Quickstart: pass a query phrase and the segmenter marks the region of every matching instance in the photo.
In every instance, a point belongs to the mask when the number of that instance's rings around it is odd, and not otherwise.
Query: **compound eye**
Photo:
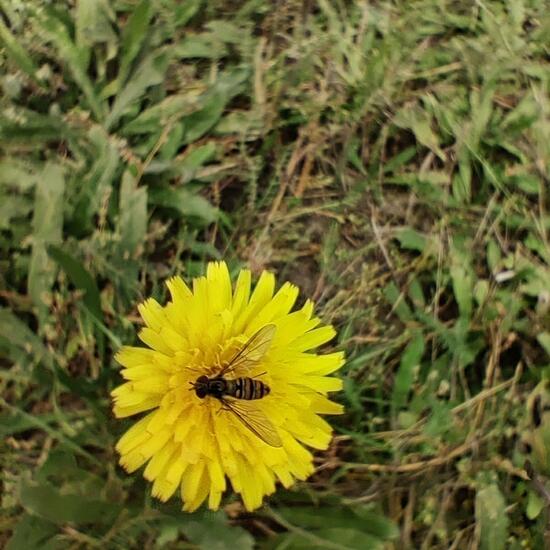
[[[207,394],[207,392],[206,388],[202,387],[196,387],[195,389],[197,397],[201,399],[203,399]]]

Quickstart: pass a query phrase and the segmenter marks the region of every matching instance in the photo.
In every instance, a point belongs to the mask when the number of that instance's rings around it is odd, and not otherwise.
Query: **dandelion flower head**
[[[233,288],[227,266],[222,262],[208,263],[206,276],[194,278],[191,290],[179,276],[167,282],[171,298],[165,306],[150,298],[138,307],[145,325],[138,334],[145,347],[123,347],[116,356],[126,381],[112,392],[115,416],[121,418],[146,413],[122,436],[117,445],[121,465],[130,473],[145,465],[143,476],[152,483],[152,495],[166,502],[178,489],[186,511],[195,511],[207,498],[210,509],[217,509],[230,480],[232,489],[241,496],[247,510],[253,510],[261,506],[264,496],[274,493],[277,481],[288,488],[297,480],[304,480],[314,472],[312,450],[328,448],[332,435],[331,427],[320,415],[342,413],[341,406],[329,400],[326,394],[341,389],[341,379],[328,375],[340,368],[345,360],[342,352],[318,355],[313,350],[335,337],[332,326],[322,326],[309,299],[299,310],[291,311],[298,297],[298,288],[287,282],[275,293],[276,280],[272,273],[264,271],[252,291],[251,271],[241,270]],[[260,380],[270,391],[266,396],[244,403],[269,424],[277,443],[265,442],[215,396],[199,397],[193,389],[199,376],[215,377],[258,332],[263,330],[270,337],[253,368],[236,367],[226,378]]]

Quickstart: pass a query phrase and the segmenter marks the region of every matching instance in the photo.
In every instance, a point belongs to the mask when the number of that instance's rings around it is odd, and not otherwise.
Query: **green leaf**
[[[39,34],[43,35],[46,39],[54,44],[58,51],[61,58],[67,65],[75,81],[83,92],[96,119],[100,122],[103,118],[103,106],[87,73],[88,66],[88,57],[86,48],[79,48],[73,41],[68,30],[65,26],[62,21],[52,14],[45,12],[39,12],[37,28]]]
[[[62,239],[64,195],[65,187],[64,173],[60,166],[52,164],[46,164],[42,176],[38,181],[35,193],[33,224],[33,243],[28,280],[28,291],[37,310],[40,324],[42,328],[49,312],[49,301],[47,295],[50,291],[55,279],[55,266],[48,257],[46,249],[48,245],[60,243]]]
[[[391,520],[380,513],[373,510],[371,506],[352,506],[351,511],[363,521],[362,530],[375,536],[383,540],[389,540],[398,538],[400,533],[398,526]]]
[[[469,320],[472,314],[473,300],[473,288],[475,277],[472,271],[472,264],[471,253],[467,251],[465,245],[458,240],[451,245],[451,263],[450,272],[455,298],[458,304],[460,315],[464,320]]]
[[[477,491],[475,505],[475,515],[480,528],[480,546],[481,550],[504,550],[506,546],[508,526],[509,521],[506,512],[506,502],[497,485],[490,484]]]
[[[185,115],[190,114],[202,106],[202,98],[194,94],[190,93],[188,94],[177,94],[169,96],[160,102],[144,110],[135,118],[124,126],[123,133],[127,135],[155,132],[170,121],[175,122]]]
[[[72,189],[80,189],[69,226],[71,231],[78,236],[86,234],[94,229],[93,216],[101,209],[106,197],[112,192],[112,185],[120,160],[119,150],[104,129],[98,125],[93,125],[86,135],[87,141],[86,157],[90,160],[84,175],[80,173],[69,183]]]
[[[23,160],[19,160],[14,158],[5,158],[0,161],[0,184],[9,191],[15,189],[21,192],[25,192],[31,190],[35,185],[38,180],[37,175],[34,170],[34,166],[29,164]],[[41,165],[41,169],[43,169],[43,165]]]
[[[182,143],[188,144],[197,140],[201,137],[216,124],[221,117],[228,99],[219,94],[212,96],[204,108],[184,118],[185,137]]]
[[[407,402],[408,394],[412,387],[415,376],[415,372],[418,368],[425,349],[424,336],[422,332],[418,330],[413,332],[411,340],[405,349],[401,358],[400,365],[395,377],[392,398],[392,404],[396,409],[404,406]]]
[[[305,532],[299,532],[283,533],[271,539],[267,545],[267,548],[275,550],[281,550],[285,549],[296,550],[384,550],[384,543],[380,540],[359,530],[332,527],[318,530],[311,533]]]
[[[219,216],[219,211],[214,207],[204,198],[184,188],[149,188],[149,203],[153,205],[170,209],[176,211],[181,215],[185,217],[194,217],[199,219],[208,224],[215,222]]]
[[[399,289],[392,280],[384,289],[383,292],[386,299],[402,322],[407,322],[413,319],[412,311],[407,303],[404,295],[400,293]]]
[[[120,250],[124,260],[134,256],[139,246],[143,244],[146,236],[147,226],[147,187],[136,187],[135,179],[128,170],[123,175],[120,193],[120,199],[118,229],[120,236]]]
[[[177,26],[182,26],[186,25],[191,18],[196,14],[203,3],[204,0],[187,0],[183,3],[178,0],[176,0],[175,5],[173,4],[172,9],[173,7],[174,24]]]
[[[7,309],[0,308],[0,337],[4,338],[10,346],[22,350],[29,355],[33,355],[37,361],[49,354],[41,340],[34,332],[30,330],[28,326]]]
[[[372,510],[372,506],[355,506],[350,508],[342,507],[314,507],[296,506],[279,508],[276,512],[291,524],[311,530],[322,529],[329,525],[340,529],[362,531],[368,534],[384,540],[396,538],[400,533],[396,525],[388,519]]]
[[[11,194],[5,195],[0,193],[0,229],[10,230],[12,221],[17,218],[24,218],[28,216],[32,209],[32,203],[28,197]]]
[[[152,3],[148,0],[142,0],[132,11],[124,28],[122,34],[120,68],[117,77],[117,88],[115,94],[126,81],[132,65],[138,54],[142,48],[147,38],[147,31],[153,12]]]
[[[5,437],[14,434],[37,428],[37,424],[33,417],[26,416],[15,410],[1,414],[0,415],[0,437]],[[58,419],[56,415],[51,413],[40,416],[40,422],[45,423],[57,423]]]
[[[76,45],[84,51],[92,46],[96,44],[107,44],[110,49],[116,49],[118,40],[117,36],[112,27],[112,23],[115,18],[115,14],[107,0],[80,0],[76,5],[75,21],[76,29]]]
[[[251,535],[247,531],[240,527],[234,527],[228,524],[227,518],[223,512],[205,512],[196,514],[197,517],[196,521],[186,518],[186,521],[181,525],[181,529],[190,542],[196,545],[203,550],[252,550],[254,547],[254,540]]]
[[[407,106],[397,113],[394,119],[394,123],[400,127],[410,129],[414,134],[418,142],[431,150],[445,163],[446,157],[439,144],[439,140],[431,125],[431,120],[427,112],[418,106],[411,107]]]
[[[46,142],[53,141],[57,142],[61,139],[69,138],[73,132],[67,128],[65,122],[59,114],[52,111],[51,114],[42,114],[29,109],[23,108],[12,104],[9,111],[9,116],[5,116],[6,112],[0,112],[0,140],[12,147],[17,144],[21,144],[28,148],[36,144],[41,147]]]
[[[545,508],[545,502],[534,490],[528,490],[528,498],[526,508],[526,516],[531,520],[535,520]]]
[[[145,58],[141,64],[136,69],[127,83],[116,97],[115,101],[111,110],[105,121],[106,128],[109,129],[113,127],[125,113],[130,106],[141,98],[147,89],[152,86],[160,84],[164,80],[164,76],[169,62],[169,54],[165,51],[157,51]]]
[[[193,171],[199,168],[214,158],[217,150],[216,144],[212,142],[207,143],[194,149],[188,154],[185,157],[178,165],[179,168],[185,170]]]
[[[549,356],[550,356],[550,333],[546,332],[542,332],[537,335],[537,339],[539,343]]]
[[[58,547],[51,539],[58,531],[57,527],[52,523],[44,519],[26,513],[21,516],[19,521],[16,525],[13,533],[4,550],[53,550]]]
[[[84,267],[80,262],[58,247],[52,245],[47,248],[48,253],[52,259],[54,259],[65,272],[71,282],[76,288],[84,291],[83,301],[88,310],[92,313],[97,320],[101,322],[103,318],[99,291],[95,281],[88,271]]]
[[[0,20],[0,40],[3,44],[8,54],[20,68],[22,70],[36,83],[41,84],[37,76],[37,68],[31,58],[23,47],[19,43],[14,35],[10,31],[1,18]]]
[[[415,230],[410,228],[405,228],[398,233],[397,236],[402,248],[414,250],[421,252],[425,250],[427,243],[427,238],[423,235]]]
[[[214,32],[206,32],[200,34],[187,36],[180,43],[175,46],[175,52],[176,56],[182,59],[198,58],[213,59],[219,59],[228,54],[228,50],[224,44]]]
[[[94,522],[105,523],[111,523],[119,510],[119,506],[103,501],[86,498],[80,495],[68,494],[62,494],[59,489],[47,483],[40,484],[23,481],[20,487],[20,503],[27,511],[53,523],[60,524],[71,522],[78,524],[85,524]]]
[[[242,91],[244,82],[249,78],[249,70],[238,69],[227,73],[219,77],[212,88],[208,92],[203,104],[203,108],[195,112],[184,118],[185,132],[184,145],[195,141],[201,137],[216,124],[223,114],[226,104],[236,95]]]

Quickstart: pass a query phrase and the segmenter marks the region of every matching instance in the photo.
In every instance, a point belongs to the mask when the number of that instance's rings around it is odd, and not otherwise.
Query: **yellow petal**
[[[121,454],[126,454],[140,444],[147,440],[150,436],[146,429],[148,424],[154,413],[151,413],[135,423],[132,427],[128,429],[118,442],[115,449]]]
[[[146,325],[152,329],[158,332],[165,323],[166,321],[163,309],[157,301],[151,298],[138,306],[138,310]]]
[[[248,304],[235,320],[234,327],[234,331],[237,333],[243,333],[253,316],[265,306],[272,298],[275,286],[275,277],[271,272],[264,271],[261,275]]]
[[[150,349],[128,346],[124,346],[115,354],[115,360],[125,367],[129,368],[152,364],[156,352]]]
[[[271,300],[256,314],[254,318],[249,324],[247,330],[252,334],[265,325],[277,318],[287,315],[297,299],[299,291],[298,287],[289,283],[285,283]]]
[[[251,272],[248,270],[241,270],[238,276],[232,302],[232,313],[234,318],[238,317],[244,309],[248,303],[250,295],[251,283]]]
[[[141,341],[155,350],[167,355],[173,355],[173,351],[166,343],[159,333],[147,327],[145,327],[137,334]]]
[[[182,279],[181,277],[175,276],[167,281],[167,286],[171,295],[172,301],[175,303],[180,303],[182,304],[192,297],[192,292]]]
[[[164,447],[156,453],[154,455],[149,462],[146,467],[143,475],[147,480],[152,481],[156,479],[170,462],[179,455],[180,450],[180,446],[172,441],[168,441]]]
[[[225,262],[210,262],[207,266],[208,293],[209,307],[212,313],[218,313],[224,310],[231,308],[232,295],[231,288],[231,283],[228,269]]]
[[[336,332],[332,326],[326,326],[312,330],[294,340],[291,344],[292,349],[299,351],[306,351],[317,347],[331,340],[336,334]]]

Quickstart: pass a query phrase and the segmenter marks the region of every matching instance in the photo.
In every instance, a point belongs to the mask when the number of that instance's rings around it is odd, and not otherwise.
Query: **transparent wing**
[[[223,398],[222,401],[224,409],[230,412],[237,418],[254,434],[267,444],[273,447],[281,447],[282,443],[276,429],[263,412],[259,409],[252,402],[246,401]]]
[[[216,376],[223,376],[231,372],[237,368],[251,368],[257,365],[261,360],[269,348],[276,331],[276,326],[273,324],[267,324],[256,332],[231,359]]]

